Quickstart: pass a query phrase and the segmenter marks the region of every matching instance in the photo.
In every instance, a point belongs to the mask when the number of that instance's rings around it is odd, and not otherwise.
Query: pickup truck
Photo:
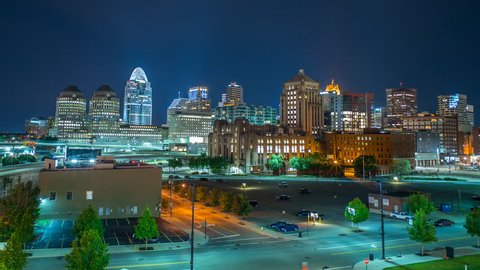
[[[406,212],[402,212],[398,213],[391,213],[390,216],[391,218],[398,219],[408,220],[413,219],[413,216],[410,215]]]

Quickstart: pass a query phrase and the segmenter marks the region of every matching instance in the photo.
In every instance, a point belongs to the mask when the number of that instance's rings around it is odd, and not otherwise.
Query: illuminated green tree
[[[146,249],[147,245],[148,240],[159,236],[159,234],[158,227],[156,219],[152,216],[149,209],[145,208],[143,212],[142,216],[139,220],[137,225],[135,228],[135,236],[136,238],[144,240]]]
[[[465,225],[463,226],[467,229],[468,235],[469,233],[472,237],[476,236],[477,238],[477,247],[479,247],[480,249],[480,209],[476,208],[474,210],[469,212],[466,216]]]
[[[420,193],[417,193],[410,195],[407,200],[407,207],[409,211],[409,212],[414,213],[421,209],[423,210],[426,215],[427,213],[427,215],[435,210],[435,208],[433,204],[430,200],[425,194]]]
[[[424,244],[438,241],[436,235],[435,237],[436,231],[434,225],[428,223],[426,215],[424,209],[419,209],[415,214],[412,227],[407,228],[411,240],[413,240],[421,243],[421,251],[422,257],[424,254]]]
[[[95,230],[100,234],[98,235],[103,235],[103,231],[104,231],[103,225],[101,221],[98,217],[95,211],[90,204],[77,218],[75,221],[73,230],[76,237],[79,237],[84,231],[91,230],[91,229]]]
[[[19,240],[19,237],[15,231],[10,237],[6,244],[5,249],[1,251],[0,256],[0,262],[4,265],[6,269],[11,270],[21,270],[26,266],[27,262],[27,255],[22,248],[22,244]]]
[[[108,253],[108,245],[104,243],[101,236],[96,229],[89,229],[82,232],[80,239],[79,241],[77,237],[72,244],[73,249],[69,255],[68,253],[65,257],[67,263],[66,268],[70,270],[101,270],[105,269],[108,265],[110,257]]]
[[[359,177],[363,177],[363,168],[365,171],[365,177],[367,177],[375,173],[376,169],[376,160],[374,156],[366,155],[361,155],[354,159],[353,163],[355,174],[355,176]]]
[[[350,201],[344,211],[344,215],[346,219],[356,225],[356,229],[358,230],[358,224],[362,222],[367,220],[369,216],[369,212],[367,206],[357,197]]]
[[[175,174],[176,167],[177,168],[183,165],[182,161],[180,159],[176,158],[168,160],[168,166],[171,168],[173,168]]]
[[[268,160],[267,161],[267,168],[268,168],[274,171],[279,171],[282,167],[284,164],[284,160],[281,154],[278,155],[272,154]]]

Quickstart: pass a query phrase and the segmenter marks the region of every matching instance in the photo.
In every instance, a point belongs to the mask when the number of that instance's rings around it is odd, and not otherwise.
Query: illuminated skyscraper
[[[124,121],[131,125],[152,125],[152,90],[150,82],[149,82],[145,73],[142,68],[138,67],[132,72],[130,79],[127,82],[125,89],[124,108]]]
[[[400,88],[392,88],[386,89],[386,117],[385,128],[390,129],[402,129],[402,122],[401,118],[405,116],[416,116],[417,112],[417,93],[416,89],[412,88],[405,88],[402,83]]]
[[[103,136],[109,136],[113,133],[118,133],[119,128],[120,108],[120,102],[116,95],[114,91],[110,86],[106,85],[102,85],[95,91],[93,96],[90,100],[89,107],[89,127],[90,131],[94,137]]]
[[[452,95],[442,95],[438,96],[438,109],[437,114],[443,116],[456,116],[458,119],[458,131],[463,132],[471,132],[473,127],[473,105],[467,105],[467,96],[463,94],[454,94]]]
[[[323,126],[323,117],[322,102],[320,94],[320,87],[318,82],[312,79],[305,74],[303,69],[300,69],[297,75],[291,80],[284,83],[283,88],[283,93],[281,94],[280,111],[280,122],[281,126],[289,127],[298,130],[313,134],[319,134]]]
[[[190,88],[188,93],[189,97],[187,103],[186,102],[186,107],[191,111],[210,112],[211,110],[211,102],[209,98],[208,97],[208,88],[205,86],[196,86]]]
[[[70,85],[61,92],[59,97],[57,97],[56,107],[55,122],[55,126],[58,138],[63,139],[72,137],[73,134],[85,132],[86,126],[86,101],[82,92],[74,85]]]

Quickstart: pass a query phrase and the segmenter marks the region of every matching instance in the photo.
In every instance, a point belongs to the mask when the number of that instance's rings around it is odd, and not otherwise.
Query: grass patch
[[[476,254],[478,255],[473,255],[458,257],[454,259],[444,260],[440,260],[428,262],[406,265],[384,268],[390,270],[428,270],[432,269],[439,270],[443,270],[464,269],[464,264],[468,264],[468,270],[480,270],[480,254]]]

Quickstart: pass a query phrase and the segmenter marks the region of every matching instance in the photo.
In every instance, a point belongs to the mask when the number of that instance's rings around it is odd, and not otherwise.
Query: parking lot
[[[73,228],[74,220],[68,220],[62,219],[60,220],[40,220],[35,226],[35,240],[31,243],[27,244],[26,249],[32,249],[61,248],[66,248],[70,247],[74,239]],[[141,240],[133,237],[135,226],[138,222],[137,218],[123,218],[121,219],[106,219],[102,220],[104,227],[104,240],[109,246],[138,244],[145,243]],[[149,243],[162,243],[183,242],[189,240],[189,235],[173,225],[161,219],[158,224],[160,235],[157,240],[156,238]]]

